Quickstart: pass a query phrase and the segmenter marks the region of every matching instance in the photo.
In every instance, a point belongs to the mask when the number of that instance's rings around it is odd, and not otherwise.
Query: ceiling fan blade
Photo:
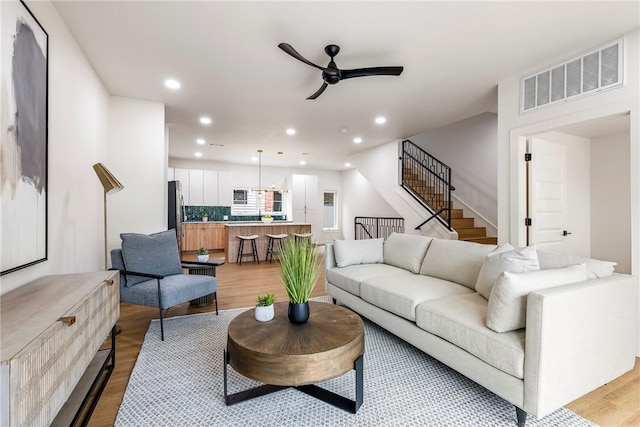
[[[311,62],[306,59],[295,50],[292,46],[287,43],[280,43],[278,46],[279,48],[291,56],[295,58],[304,63],[322,70],[323,68]]]
[[[323,83],[323,85],[312,95],[305,99],[315,99],[324,92],[328,85],[327,83]]]
[[[399,76],[403,71],[403,66],[386,66],[384,67],[375,67],[365,68],[346,70],[341,70],[341,80],[358,77],[371,76],[387,75],[392,76]]]

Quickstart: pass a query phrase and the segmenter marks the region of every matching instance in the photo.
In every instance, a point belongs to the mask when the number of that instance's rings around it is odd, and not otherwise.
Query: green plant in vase
[[[315,246],[306,239],[295,240],[291,235],[283,245],[279,255],[280,265],[280,276],[289,297],[289,307],[288,311],[289,319],[292,323],[304,323],[308,320],[309,314],[309,306],[308,301],[318,279],[321,269],[322,259],[317,258]]]
[[[208,261],[209,255],[209,250],[206,248],[202,247],[198,249],[196,253],[197,255],[198,261],[203,262],[204,262]]]
[[[265,295],[258,295],[257,300],[255,311],[255,319],[261,322],[265,322],[273,319],[275,314],[274,307],[275,297],[273,293],[268,293]]]
[[[265,307],[271,305],[273,305],[275,301],[275,297],[273,293],[268,293],[265,295],[258,295],[257,300],[257,306]]]
[[[208,221],[209,215],[208,211],[204,210],[201,213],[201,217],[204,222]]]

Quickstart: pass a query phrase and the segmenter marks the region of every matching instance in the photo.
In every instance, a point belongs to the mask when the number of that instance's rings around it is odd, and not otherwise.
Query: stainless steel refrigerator
[[[183,236],[183,229],[182,225],[184,217],[184,211],[183,200],[181,190],[181,183],[178,181],[168,181],[168,229],[175,229],[177,238],[178,247],[181,251],[181,244]]]

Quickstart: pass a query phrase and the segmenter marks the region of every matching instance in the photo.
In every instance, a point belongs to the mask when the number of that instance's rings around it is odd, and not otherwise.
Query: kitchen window
[[[324,217],[323,230],[336,230],[338,229],[337,192],[333,191],[325,191],[323,194],[323,201]]]
[[[247,190],[233,190],[233,204],[236,205],[246,205],[248,200],[247,195]]]
[[[240,189],[233,189],[233,202],[231,215],[256,215],[266,213],[280,215],[284,215],[286,207],[285,200],[282,193],[275,191],[263,191],[259,192]]]

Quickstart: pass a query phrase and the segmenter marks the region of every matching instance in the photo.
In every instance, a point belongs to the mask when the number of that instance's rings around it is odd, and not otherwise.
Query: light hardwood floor
[[[151,319],[158,319],[157,309],[121,303],[121,314],[118,323],[122,328],[122,332],[117,336],[116,367],[90,421],[89,426],[93,427],[113,425],[129,379]],[[623,427],[640,426],[640,359],[637,359],[634,370],[566,406],[585,418],[605,427]],[[269,264],[261,261],[259,265],[252,262],[244,262],[240,267],[235,264],[226,264],[217,268],[218,286],[219,310],[253,306],[258,293],[274,292],[278,301],[287,301],[287,296],[278,276],[278,267],[276,263]],[[168,317],[214,310],[214,305],[197,309],[185,304],[168,309],[166,313]],[[311,296],[324,296],[324,273],[323,272]],[[224,257],[224,254],[214,253],[214,257]]]

